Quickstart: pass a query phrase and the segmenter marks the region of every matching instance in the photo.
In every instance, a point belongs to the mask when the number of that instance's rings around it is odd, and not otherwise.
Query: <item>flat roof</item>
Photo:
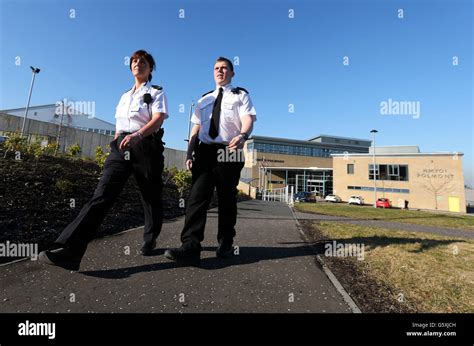
[[[407,157],[430,156],[463,156],[464,154],[460,152],[436,152],[432,153],[389,153],[377,154],[374,156],[379,157],[391,157],[400,156]],[[372,158],[374,154],[356,153],[347,153],[345,154],[331,154],[329,155],[336,158],[343,157],[365,157]]]
[[[369,148],[369,145],[358,144],[346,143],[337,143],[317,142],[305,140],[299,140],[283,138],[274,137],[260,136],[253,135],[249,138],[249,142],[251,140],[275,142],[286,143],[297,144],[309,146],[320,147],[324,146],[331,147],[352,147]],[[368,142],[370,141],[364,140],[359,140],[364,142]]]
[[[308,140],[308,141],[312,141],[318,138],[324,137],[328,138],[341,139],[357,141],[372,142],[372,140],[368,139],[363,139],[351,137],[338,136],[321,134],[317,136],[309,139]]]
[[[267,166],[263,168],[265,168],[269,169],[288,170],[303,170],[322,171],[331,171],[334,169],[332,168],[328,168],[310,167],[293,167],[275,166]]]

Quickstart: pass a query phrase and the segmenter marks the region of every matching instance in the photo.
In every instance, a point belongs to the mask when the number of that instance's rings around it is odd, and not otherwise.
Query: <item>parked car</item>
[[[379,208],[391,208],[391,203],[389,199],[385,198],[379,198],[378,200],[377,198],[376,207]]]
[[[348,201],[348,204],[353,204],[362,205],[364,204],[364,200],[363,197],[355,195],[352,196],[351,195]]]
[[[305,191],[301,191],[297,193],[293,196],[294,202],[316,202],[316,195],[313,193]]]
[[[4,143],[7,139],[8,140],[9,137],[4,136],[0,136],[0,144]]]
[[[342,199],[338,196],[334,194],[330,194],[325,197],[325,201],[330,202],[337,203],[342,201]]]

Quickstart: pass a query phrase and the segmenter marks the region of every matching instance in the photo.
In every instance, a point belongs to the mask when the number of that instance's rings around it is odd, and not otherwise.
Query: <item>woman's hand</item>
[[[119,149],[123,151],[131,148],[137,144],[142,140],[142,134],[138,131],[134,133],[126,136],[122,141],[120,144]]]

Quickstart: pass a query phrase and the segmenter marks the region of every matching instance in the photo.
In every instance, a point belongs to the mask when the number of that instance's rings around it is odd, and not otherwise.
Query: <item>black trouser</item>
[[[218,162],[219,150],[225,150],[225,145],[207,145],[201,142],[195,149],[195,157],[192,168],[192,176],[193,182],[189,197],[186,204],[186,211],[185,222],[181,237],[183,247],[192,250],[200,251],[201,247],[200,243],[204,238],[204,233],[207,215],[207,211],[215,188],[217,189],[218,203],[218,242],[222,241],[231,245],[236,234],[235,227],[237,216],[237,187],[240,178],[240,174],[245,162]]]
[[[86,203],[77,217],[64,230],[55,242],[66,246],[81,256],[85,253],[88,243],[94,238],[100,225],[122,190],[129,177],[133,172],[140,189],[144,211],[145,221],[144,234],[143,238],[145,242],[150,242],[157,238],[161,231],[163,215],[162,198],[162,174],[164,162],[163,153],[164,149],[162,139],[163,131],[162,128],[159,132],[147,137],[127,151],[119,151],[119,146],[126,134],[122,134],[110,143],[111,151],[105,162],[103,172],[98,185],[91,200]]]

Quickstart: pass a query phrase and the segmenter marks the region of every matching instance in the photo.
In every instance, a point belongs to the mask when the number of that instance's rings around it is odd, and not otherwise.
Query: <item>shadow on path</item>
[[[452,243],[463,242],[462,240],[436,240],[416,238],[390,237],[375,236],[373,237],[357,237],[345,239],[330,239],[309,243],[300,242],[280,243],[283,245],[306,244],[294,247],[239,247],[239,255],[229,259],[221,259],[214,257],[201,259],[199,268],[207,270],[215,270],[233,266],[249,264],[267,260],[284,259],[298,257],[310,256],[318,254],[323,255],[326,249],[326,244],[332,244],[334,240],[339,244],[362,244],[366,247],[373,248],[404,244],[413,244],[418,243],[421,245],[417,249],[408,251],[410,252],[419,253],[435,247],[448,245]],[[182,266],[170,261],[138,266],[105,270],[87,271],[80,272],[81,274],[95,277],[111,279],[119,279],[126,278],[138,273],[147,272],[151,272],[176,268]],[[160,256],[164,253],[165,249],[160,248],[153,251],[152,256]],[[215,251],[217,247],[203,247],[202,251]]]

